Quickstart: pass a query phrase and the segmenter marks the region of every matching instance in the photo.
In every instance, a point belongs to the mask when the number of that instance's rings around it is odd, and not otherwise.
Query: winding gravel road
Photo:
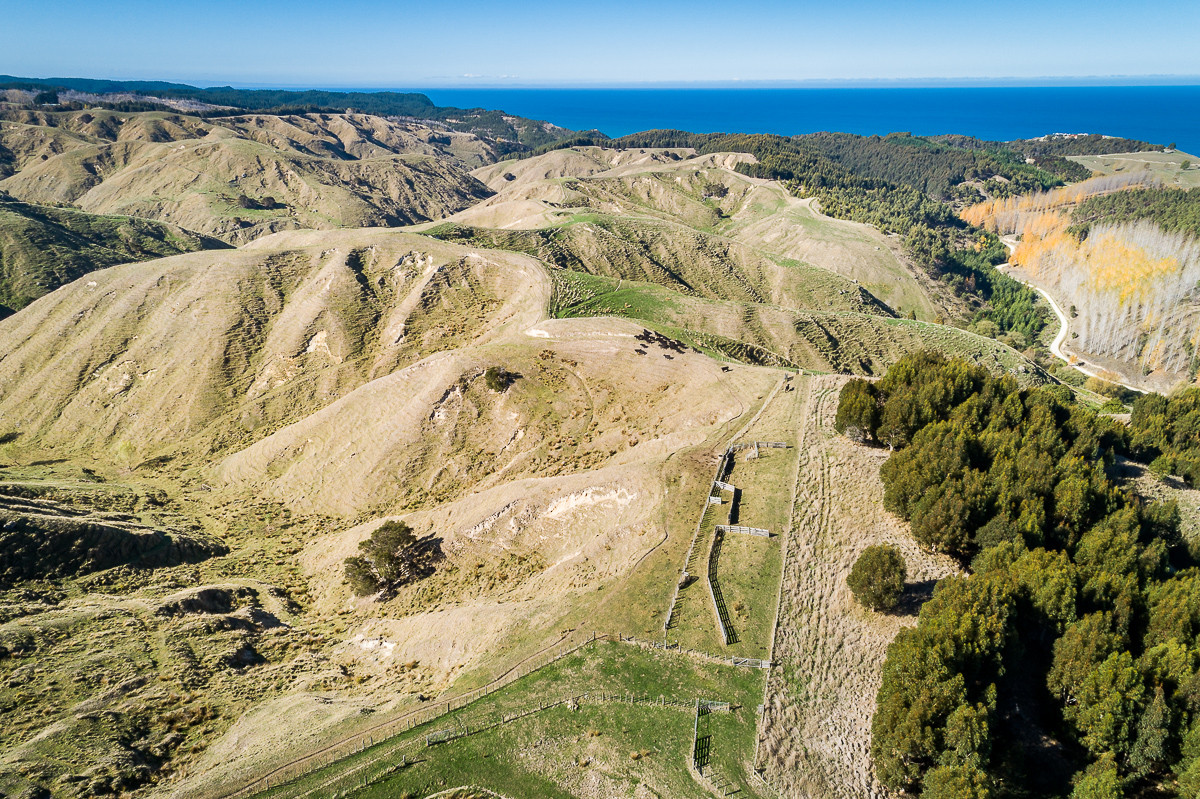
[[[1072,357],[1063,352],[1062,345],[1066,340],[1069,330],[1069,319],[1067,315],[1053,296],[1040,287],[1022,279],[1013,274],[1007,273],[1013,278],[1040,293],[1048,302],[1059,321],[1060,327],[1058,332],[1049,347],[1051,353],[1072,368],[1088,376],[1116,383],[1126,388],[1139,393],[1146,393],[1146,390],[1120,380],[1114,380],[1101,374],[1078,361],[1072,362]],[[1010,251],[1010,255],[1015,249],[1015,244],[1003,237],[1001,240]],[[1006,269],[1012,265],[1007,262],[996,267],[999,269]]]

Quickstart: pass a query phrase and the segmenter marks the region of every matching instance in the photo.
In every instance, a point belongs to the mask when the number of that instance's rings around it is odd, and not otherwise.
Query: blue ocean
[[[1173,142],[1184,151],[1200,155],[1200,86],[1087,86],[1083,87],[910,88],[624,89],[439,89],[423,90],[437,105],[496,109],[578,130],[598,129],[612,137],[655,128],[674,128],[697,132],[747,132],[792,135],[822,131],[837,131],[868,135],[904,131],[920,135],[960,133],[991,141],[1030,138],[1052,133],[1096,133],[1137,139],[1165,145]]]

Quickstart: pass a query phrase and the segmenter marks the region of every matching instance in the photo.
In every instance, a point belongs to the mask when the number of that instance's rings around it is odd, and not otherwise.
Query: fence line
[[[440,700],[427,707],[412,709],[395,718],[386,720],[319,750],[277,767],[231,791],[220,788],[208,791],[178,791],[172,795],[173,799],[190,799],[195,796],[210,799],[240,799],[295,778],[361,751],[378,740],[384,740],[432,721],[498,690],[533,672],[561,659],[596,640],[608,637],[592,632],[576,630],[566,638],[520,663],[488,684],[464,693]]]
[[[764,400],[761,406],[751,419],[730,439],[730,443],[720,457],[713,482],[719,481],[723,476],[733,452],[745,446],[731,443],[745,433],[754,425],[785,383],[790,377],[779,381]],[[696,525],[680,577],[675,586],[663,627],[664,634],[669,629],[674,616],[680,590],[688,580],[689,575],[688,571],[703,522],[710,506],[706,503],[704,509]],[[781,442],[764,442],[762,446],[787,448],[788,444]]]
[[[697,522],[687,553],[682,571],[674,590],[663,627],[664,633],[669,629],[674,618],[679,593],[682,587],[689,581],[691,564],[700,532],[709,509],[709,504],[707,501]],[[730,456],[728,448],[721,456],[718,462],[714,479],[714,484],[723,476]]]
[[[192,792],[173,796],[199,795],[232,799],[271,789],[295,780],[460,709],[597,641],[620,642],[678,652],[730,665],[749,666],[769,662],[738,658],[724,658],[675,646],[639,640],[629,636],[577,631],[573,635],[543,652],[543,658],[528,659],[486,685],[413,711],[370,728],[318,751],[278,767],[232,792]],[[697,702],[709,712],[726,712],[732,709],[729,702],[698,699],[693,702],[666,699],[664,694],[657,697],[587,692],[569,695],[552,702],[541,702],[508,715],[500,714],[491,722],[432,731],[426,735],[397,743],[358,769],[351,769],[300,795],[309,795],[375,764],[385,757],[392,760],[401,755],[400,763],[392,762],[372,779],[377,779],[408,765],[410,755],[421,748],[438,745],[469,735],[474,735],[555,707],[574,702],[619,702],[638,705],[692,709]],[[570,643],[577,635],[582,641]]]
[[[493,720],[478,724],[462,724],[458,727],[440,730],[402,742],[381,753],[380,757],[359,767],[342,772],[328,780],[301,793],[298,798],[315,794],[323,796],[331,793],[330,789],[337,783],[344,783],[358,771],[363,771],[385,759],[393,760],[398,755],[402,755],[399,763],[391,762],[373,776],[367,774],[353,781],[358,785],[366,785],[409,765],[411,755],[417,751],[488,731],[551,709],[567,705],[621,703],[647,707],[659,707],[690,711],[699,706],[704,714],[716,712],[732,712],[732,703],[718,700],[696,699],[692,701],[668,700],[663,694],[659,697],[586,692],[581,694],[569,694],[554,701],[535,703],[508,715],[502,714],[494,716]],[[293,778],[276,781],[270,787],[277,787]]]
[[[728,451],[736,451],[751,448],[790,448],[791,445],[784,442],[765,442],[753,441],[729,445]]]
[[[595,633],[578,635],[579,640],[568,645],[581,631],[576,630],[558,643],[526,659],[488,684],[456,696],[448,697],[425,708],[412,709],[309,754],[277,767],[231,791],[220,788],[212,790],[183,789],[172,794],[172,799],[192,799],[197,796],[206,799],[240,799],[292,780],[376,745],[376,736],[382,741],[444,716],[500,689],[523,677],[556,661],[601,638],[610,638]],[[709,508],[707,501],[693,534],[680,580],[676,584],[664,627],[664,631],[671,625],[680,589],[690,576],[688,572],[700,531]],[[722,477],[734,452],[749,446],[776,448],[788,448],[784,442],[751,442],[729,445],[718,460],[714,484]],[[755,415],[734,438],[743,433],[753,425],[778,392],[782,380],[771,392]],[[709,589],[718,610],[719,585],[714,591],[715,561],[710,548],[709,571]],[[731,658],[729,662],[734,665],[749,665],[750,658],[743,664]],[[730,643],[728,630],[722,629],[726,642]],[[770,661],[760,661],[760,668],[769,667]],[[565,699],[551,706],[571,700]],[[403,744],[392,751],[400,751]]]
[[[718,532],[727,532],[740,533],[763,537],[770,537],[770,533],[769,529],[751,527],[736,525],[716,525],[715,528]]]
[[[673,643],[645,640],[630,636],[619,635],[618,640],[623,643],[631,643],[638,646],[676,652],[698,659],[726,665],[764,669],[769,669],[773,663],[769,660],[720,655],[684,647],[678,643]]]
[[[696,699],[693,735],[692,756],[692,766],[702,774],[703,768],[707,765],[710,755],[711,735],[707,731],[707,720],[705,724],[705,735],[700,735],[700,721],[702,717],[706,717],[709,711],[706,706],[702,705],[699,699]]]
[[[723,535],[719,525],[715,530],[709,553],[707,584],[719,628],[725,645],[729,645],[739,641],[733,628],[717,577],[717,567]]]

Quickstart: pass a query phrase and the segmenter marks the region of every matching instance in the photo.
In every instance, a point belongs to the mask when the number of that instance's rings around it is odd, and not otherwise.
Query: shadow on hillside
[[[892,612],[897,615],[915,616],[926,601],[930,599],[938,580],[926,580],[925,581],[911,582],[906,583],[897,605]]]
[[[393,583],[380,591],[378,601],[384,602],[396,597],[401,588],[431,576],[436,570],[438,564],[446,559],[442,546],[444,539],[436,536],[427,536],[419,540],[405,551],[407,562],[402,575]]]

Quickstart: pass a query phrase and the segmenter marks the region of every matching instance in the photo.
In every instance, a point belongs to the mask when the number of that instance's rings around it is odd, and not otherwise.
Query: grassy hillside
[[[597,783],[619,792],[650,784],[665,795],[704,795],[718,784],[765,796],[753,769],[799,757],[779,742],[781,725],[819,713],[847,735],[843,749],[814,736],[807,773],[848,774],[861,787],[862,689],[878,678],[883,646],[903,621],[865,627],[832,606],[844,635],[821,650],[812,695],[804,690],[805,654],[785,648],[761,716],[762,672],[728,663],[728,655],[769,656],[774,638],[805,629],[795,546],[791,520],[822,506],[819,469],[809,469],[832,378],[794,377],[794,368],[876,375],[908,351],[934,346],[1035,384],[1046,378],[1012,348],[933,321],[961,311],[961,302],[905,259],[893,239],[864,225],[827,217],[774,182],[738,173],[745,154],[587,148],[466,172],[470,140],[425,144],[422,130],[349,115],[259,119],[195,128],[162,114],[72,117],[13,162],[29,190],[58,184],[31,178],[78,162],[96,167],[83,197],[192,213],[218,183],[205,174],[168,186],[173,163],[200,154],[254,192],[299,186],[300,165],[355,170],[432,161],[488,196],[421,228],[265,232],[278,209],[241,209],[265,215],[254,239],[236,249],[191,252],[103,269],[36,299],[0,325],[0,490],[23,521],[4,533],[32,557],[0,595],[0,703],[8,719],[0,746],[0,791],[87,797],[104,791],[193,797],[252,780],[316,751],[339,751],[379,725],[532,666],[546,649],[588,630],[661,642],[670,611],[680,609],[666,641],[713,652],[661,654],[616,641],[508,683],[479,702],[313,775],[303,766],[292,788],[426,793],[466,784],[470,765],[485,789],[504,792],[537,774],[546,795],[587,796]],[[731,699],[734,711],[709,718],[713,759],[699,771],[688,767],[695,717],[669,704],[560,707],[431,749],[413,769],[384,769],[377,754],[423,743],[423,732],[471,726],[561,689],[565,680],[611,695],[655,690],[667,700]],[[343,563],[387,521],[405,521],[430,553],[431,572],[362,597],[345,581]],[[735,512],[740,522],[770,527],[772,538],[722,538],[715,568],[739,642],[721,642],[703,583],[675,591],[695,534]],[[715,460],[730,443],[764,439],[792,445],[731,466],[739,504],[708,505]],[[869,490],[853,503],[875,537],[887,519]],[[843,557],[822,568],[819,594],[837,603]],[[532,765],[510,755],[550,739],[555,751]],[[832,689],[836,673],[852,675],[856,701]],[[234,155],[263,154],[251,179]],[[458,146],[459,155],[381,151]],[[785,590],[784,627],[773,626],[781,578]],[[922,561],[913,573],[937,577],[940,565]],[[338,196],[318,186],[313,203]]]
[[[1070,156],[1070,158],[1095,173],[1110,175],[1144,172],[1162,181],[1165,185],[1186,188],[1200,186],[1200,158],[1180,151],[1142,151],[1130,152],[1122,150],[1103,154]]]
[[[237,244],[271,232],[299,228],[395,226],[441,217],[489,195],[488,189],[464,171],[494,157],[488,146],[472,136],[440,135],[424,125],[389,122],[372,116],[319,114],[296,117],[238,117],[218,124],[175,114],[149,113],[126,115],[103,111],[62,113],[30,112],[0,122],[0,139],[46,142],[9,158],[12,174],[0,182],[0,189],[19,200],[43,204],[69,204],[91,213],[128,215],[158,220]]]
[[[400,116],[441,122],[445,127],[506,142],[511,150],[535,147],[570,136],[573,132],[547,122],[514,116],[499,110],[438,107],[424,94],[391,92],[343,92],[320,90],[290,91],[286,90],[236,89],[227,86],[203,88],[182,84],[154,81],[121,81],[66,78],[37,79],[0,75],[0,89],[29,90],[27,101],[32,107],[35,93],[56,91],[67,104],[101,107],[130,106],[143,110],[141,106],[203,111],[220,116],[241,112],[285,112],[289,109],[338,113],[352,111],[381,116]]]
[[[132,217],[95,215],[69,209],[0,200],[0,305],[14,311],[43,295],[94,270],[121,263],[152,259],[196,250],[228,247],[222,242],[169,225]]]
[[[868,227],[826,218],[771,183],[748,178],[732,170],[741,160],[718,154],[695,156],[680,150],[607,150],[583,148],[551,152],[515,163],[508,172],[504,163],[477,171],[499,194],[442,224],[424,228],[426,233],[441,239],[526,253],[558,268],[550,310],[560,316],[610,315],[636,319],[711,352],[749,362],[871,374],[921,342],[977,357],[1007,369],[1023,368],[1024,359],[1001,344],[941,326],[902,322],[894,317],[910,313],[925,321],[962,312],[953,297],[897,256],[894,243]]]
[[[880,374],[904,352],[927,348],[950,352],[999,370],[1023,375],[1023,379],[1038,381],[1047,379],[1018,353],[996,341],[940,325],[879,315],[873,307],[832,311],[796,311],[750,303],[683,297],[657,286],[565,271],[553,273],[555,292],[551,299],[553,312],[559,317],[620,316],[647,322],[659,330],[717,356],[753,363],[801,368],[815,371],[871,375]]]
[[[590,148],[550,153],[520,162],[511,181],[494,182],[503,164],[476,173],[501,189],[495,197],[449,220],[469,229],[433,228],[432,235],[487,239],[499,246],[521,249],[558,266],[614,277],[654,282],[688,293],[795,307],[848,308],[846,295],[862,296],[882,314],[914,312],[924,320],[959,312],[960,304],[897,254],[897,243],[866,226],[833,220],[818,213],[810,202],[798,201],[774,183],[746,177],[736,171],[747,156],[735,154],[688,155],[685,151],[637,149],[615,153]],[[568,167],[582,169],[581,177],[561,176]],[[484,227],[502,232],[482,233]]]

